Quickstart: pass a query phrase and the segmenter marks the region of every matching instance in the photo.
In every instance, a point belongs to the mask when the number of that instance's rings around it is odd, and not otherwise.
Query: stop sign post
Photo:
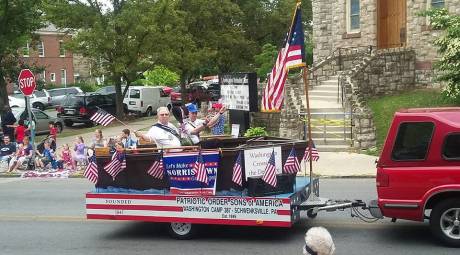
[[[24,95],[26,99],[26,105],[28,112],[28,122],[32,129],[33,128],[32,121],[32,115],[31,110],[30,97],[33,93],[36,88],[36,82],[34,74],[28,69],[22,69],[19,75],[18,80],[19,88],[20,90]],[[35,130],[31,130],[31,143],[33,148],[32,157],[33,159],[35,155],[35,149],[34,136]]]

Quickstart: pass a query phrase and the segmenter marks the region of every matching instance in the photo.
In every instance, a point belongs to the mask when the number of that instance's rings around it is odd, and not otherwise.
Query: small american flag
[[[241,168],[242,160],[242,152],[240,151],[233,167],[232,180],[232,181],[240,186],[242,186],[242,166]]]
[[[203,183],[207,184],[208,183],[208,179],[207,172],[205,168],[205,164],[204,164],[202,156],[200,151],[197,160],[194,165],[193,170],[195,173],[196,180]]]
[[[308,146],[306,149],[303,158],[304,161],[310,161],[310,158],[314,161],[318,161],[319,159],[319,155],[318,151],[315,146],[313,142],[312,143],[311,154],[311,158],[310,155],[310,151]]]
[[[294,148],[292,148],[290,153],[285,163],[284,168],[284,173],[293,174],[297,173],[300,169],[300,164],[297,157],[296,152]]]
[[[163,179],[164,170],[163,165],[163,160],[160,154],[160,158],[159,160],[154,162],[150,168],[148,169],[147,173],[153,177],[157,179]]]
[[[126,158],[124,153],[117,152],[116,151],[112,157],[111,163],[110,161],[104,168],[104,169],[113,179],[117,178],[115,177],[126,168]]]
[[[112,121],[116,119],[114,116],[107,112],[102,109],[99,109],[98,111],[91,116],[90,120],[91,120],[104,126],[105,126],[109,125]]]
[[[274,150],[273,150],[265,170],[262,180],[273,187],[276,187],[277,185],[276,171],[275,162],[275,157]]]
[[[97,183],[98,177],[98,169],[97,165],[95,161],[95,156],[91,156],[89,160],[89,163],[84,172],[84,176],[91,182],[95,184]]]

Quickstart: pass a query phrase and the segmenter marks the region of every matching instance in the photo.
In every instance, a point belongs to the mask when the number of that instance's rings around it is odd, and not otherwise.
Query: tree
[[[277,48],[274,45],[270,44],[266,44],[262,47],[262,51],[261,54],[255,56],[255,61],[257,74],[261,81],[265,81],[266,77],[267,79],[267,74],[271,72],[272,69],[276,59],[278,52]]]
[[[171,25],[160,28],[158,21],[173,4],[166,0],[148,0],[144,1],[126,0],[112,0],[108,1],[96,0],[48,0],[46,7],[46,18],[60,27],[71,29],[75,32],[69,47],[94,61],[93,66],[101,73],[105,73],[114,84],[116,93],[117,115],[123,117],[123,99],[131,83],[139,78],[143,72],[152,68],[166,58],[166,54],[161,52],[164,48],[168,48],[168,43],[173,43],[170,39],[165,41],[165,37],[171,36]],[[127,85],[124,91],[121,91],[121,86],[124,81]]]
[[[154,86],[158,86],[175,84],[179,81],[179,77],[180,78],[178,74],[168,69],[164,66],[160,65],[161,66],[156,66],[151,70],[145,71],[143,74],[145,78],[137,81],[144,85]]]
[[[20,70],[22,67],[26,67],[26,65],[22,64],[19,57],[19,49],[23,47],[32,36],[33,32],[42,26],[42,22],[41,1],[37,0],[0,0],[0,110],[3,111],[4,106],[8,104],[6,85],[7,85],[6,79],[9,79],[14,82],[16,81]]]
[[[438,80],[446,82],[446,86],[444,92],[448,97],[460,100],[460,15],[450,15],[446,9],[433,9],[423,13],[430,18],[431,28],[444,31],[443,35],[434,40],[434,45],[438,46],[438,51],[441,55],[440,59],[434,67],[439,71],[437,77]]]

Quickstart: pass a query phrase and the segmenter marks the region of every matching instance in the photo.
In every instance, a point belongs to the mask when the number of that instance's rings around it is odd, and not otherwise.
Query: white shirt
[[[156,143],[158,147],[180,147],[181,145],[179,138],[178,138],[170,132],[167,131],[161,128],[154,126],[152,126],[149,130],[146,135],[150,138],[150,140]],[[168,122],[168,127],[179,133],[176,127],[172,124]]]
[[[191,134],[192,131],[197,127],[198,127],[202,126],[205,122],[205,120],[199,119],[194,120],[196,121],[187,120],[186,123],[185,128],[191,139],[193,143],[194,144],[198,144],[200,140],[199,141],[199,136],[195,134]]]

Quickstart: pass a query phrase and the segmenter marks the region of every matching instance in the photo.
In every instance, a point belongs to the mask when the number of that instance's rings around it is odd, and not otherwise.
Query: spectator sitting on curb
[[[303,255],[330,255],[334,254],[335,246],[331,236],[329,232],[325,228],[321,227],[311,227],[305,235],[305,241],[306,243],[303,249]]]
[[[32,145],[31,145],[28,137],[26,135],[23,140],[23,144],[20,144],[17,151],[16,152],[16,156],[11,159],[10,161],[9,168],[9,172],[13,172],[14,171],[25,162],[25,161],[30,159],[32,155]]]
[[[0,146],[0,161],[5,162],[8,164],[10,160],[15,154],[16,150],[16,146],[12,143],[10,141],[10,137],[7,135],[6,134],[3,138],[3,142],[5,142],[1,145]]]

